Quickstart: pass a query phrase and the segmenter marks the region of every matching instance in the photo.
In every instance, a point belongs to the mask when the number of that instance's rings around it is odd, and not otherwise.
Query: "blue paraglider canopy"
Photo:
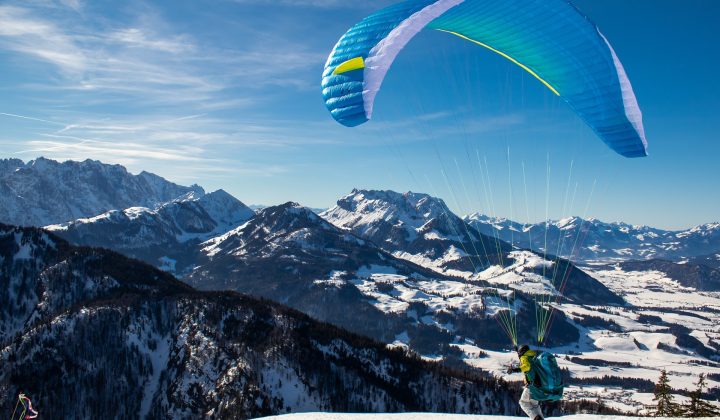
[[[427,28],[451,34],[493,51],[521,67],[569,105],[610,148],[625,157],[642,157],[648,154],[641,112],[626,72],[611,45],[595,25],[565,0],[412,0],[396,4],[374,13],[352,27],[338,42],[327,60],[322,81],[322,92],[327,107],[334,118],[343,125],[354,127],[367,121],[372,117],[375,98],[389,69],[397,56],[420,31]]]

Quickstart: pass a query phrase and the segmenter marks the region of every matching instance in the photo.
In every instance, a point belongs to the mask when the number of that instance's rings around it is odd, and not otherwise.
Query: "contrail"
[[[17,118],[35,121],[41,122],[49,124],[57,125],[65,127],[67,125],[62,123],[31,117],[14,114],[8,113],[0,112],[0,115]]]
[[[193,119],[199,118],[203,117],[207,115],[207,113],[201,113],[203,114],[198,114],[181,117],[170,120],[170,122],[176,122]]]

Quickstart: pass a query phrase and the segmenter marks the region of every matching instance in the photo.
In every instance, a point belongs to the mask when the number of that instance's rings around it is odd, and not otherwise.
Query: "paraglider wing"
[[[329,57],[323,74],[322,87],[326,106],[337,121],[351,127],[364,123],[372,117],[375,98],[390,67],[400,51],[424,28],[446,32],[491,50],[516,64],[536,78],[551,91],[565,100],[571,107],[606,144],[618,153],[627,157],[640,157],[648,155],[641,113],[630,82],[621,63],[609,43],[596,26],[565,0],[413,0],[396,4],[374,13],[351,28],[338,42]]]

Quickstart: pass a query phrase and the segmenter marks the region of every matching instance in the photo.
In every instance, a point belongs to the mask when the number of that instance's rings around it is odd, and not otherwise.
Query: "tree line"
[[[715,405],[702,398],[704,390],[707,386],[706,378],[705,374],[700,374],[696,385],[696,389],[690,392],[688,401],[682,405],[674,401],[674,397],[671,393],[671,389],[667,372],[663,369],[654,390],[654,404],[651,408],[652,414],[657,417],[710,417],[720,415],[720,412]]]

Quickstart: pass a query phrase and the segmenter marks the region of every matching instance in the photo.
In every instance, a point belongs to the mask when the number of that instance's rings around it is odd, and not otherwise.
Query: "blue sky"
[[[623,62],[643,110],[651,156],[644,159],[625,159],[608,150],[561,101],[520,68],[488,51],[441,33],[424,32],[408,46],[391,70],[376,103],[375,120],[357,129],[346,129],[330,119],[320,97],[319,80],[328,52],[348,27],[390,1],[284,0],[145,1],[7,0],[0,3],[0,146],[3,158],[95,159],[126,165],[131,172],[152,171],[178,183],[198,183],[210,190],[223,188],[247,203],[274,204],[291,200],[313,207],[327,207],[354,187],[419,191],[441,196],[458,213],[477,211],[532,221],[576,215],[670,228],[682,228],[719,219],[720,91],[720,48],[716,48],[720,2],[709,0],[576,0],[576,5],[600,26]]]

